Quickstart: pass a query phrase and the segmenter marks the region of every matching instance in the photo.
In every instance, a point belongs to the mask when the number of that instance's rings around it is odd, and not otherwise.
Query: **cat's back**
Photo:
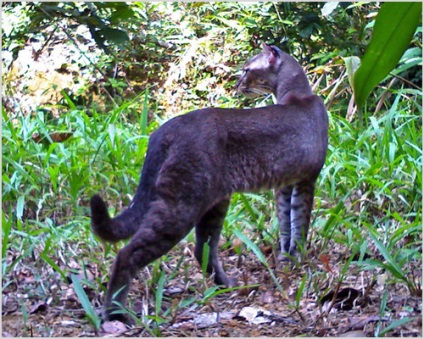
[[[187,144],[192,149],[199,147],[209,147],[216,142],[223,143],[227,142],[229,138],[243,139],[247,142],[260,141],[267,139],[284,138],[291,142],[290,137],[296,137],[298,141],[303,138],[305,143],[309,141],[317,143],[319,139],[326,140],[328,128],[328,116],[323,101],[317,95],[300,96],[290,95],[285,103],[258,108],[241,109],[223,108],[205,108],[197,110],[175,117],[168,121],[151,135],[151,143],[160,143],[169,146],[173,144]],[[322,148],[328,146],[323,144]]]
[[[299,137],[302,136],[306,140],[310,138],[327,138],[328,128],[328,114],[322,99],[316,95],[300,96],[291,95],[284,103],[257,108],[245,109],[211,109],[205,112],[216,117],[216,123],[219,128],[224,128],[233,135],[241,134],[249,139],[249,135],[254,139],[260,140],[262,137],[275,135],[288,139],[290,135]],[[199,115],[203,112],[199,111]]]

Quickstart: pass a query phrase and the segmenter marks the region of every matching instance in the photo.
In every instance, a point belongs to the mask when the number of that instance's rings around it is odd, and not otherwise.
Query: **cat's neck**
[[[296,60],[292,57],[286,54],[284,60],[285,67],[281,70],[279,74],[280,81],[278,83],[275,94],[278,104],[284,104],[288,102],[293,96],[305,96],[313,94],[311,87],[305,73],[302,68]]]

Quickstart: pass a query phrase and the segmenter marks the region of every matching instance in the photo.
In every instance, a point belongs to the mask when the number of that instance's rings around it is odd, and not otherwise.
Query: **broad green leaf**
[[[120,8],[114,12],[112,14],[110,17],[110,22],[113,24],[118,24],[123,20],[128,20],[134,17],[135,13],[134,12],[131,8],[127,7],[123,7],[121,8]]]
[[[370,43],[362,60],[361,65],[357,71],[354,78],[354,93],[356,103],[360,109],[365,102],[372,89],[396,66],[408,46],[421,18],[422,2],[387,2],[382,5],[379,11],[375,22],[373,34]]]
[[[3,164],[8,164],[12,166],[16,173],[20,175],[24,178],[29,181],[34,188],[34,189],[38,190],[40,189],[36,181],[37,178],[35,178],[28,174],[28,173],[25,168],[21,166],[21,165],[11,158],[3,154],[2,161],[3,159]]]
[[[103,34],[105,39],[121,47],[126,47],[126,46],[129,42],[129,38],[126,32],[122,30],[117,29],[108,27],[105,27],[100,30],[102,34]]]

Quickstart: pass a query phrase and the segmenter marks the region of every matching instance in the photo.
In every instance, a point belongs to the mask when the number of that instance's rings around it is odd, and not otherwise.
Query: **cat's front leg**
[[[202,266],[203,259],[203,249],[206,242],[209,246],[209,254],[207,271],[210,275],[213,271],[215,274],[215,283],[218,285],[223,285],[228,287],[235,286],[237,282],[236,280],[228,277],[220,264],[218,256],[218,246],[220,235],[225,217],[229,204],[229,199],[224,199],[207,211],[196,225],[196,237],[195,256],[201,267]]]
[[[294,185],[291,200],[291,210],[290,214],[291,230],[290,244],[288,252],[291,256],[298,255],[299,251],[298,245],[305,245],[307,238],[310,222],[310,217],[313,205],[314,192],[315,186],[315,179],[313,180],[304,181]]]

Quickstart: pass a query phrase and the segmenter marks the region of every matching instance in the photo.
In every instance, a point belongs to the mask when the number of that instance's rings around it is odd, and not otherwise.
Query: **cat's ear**
[[[263,51],[266,55],[269,63],[270,65],[274,65],[278,57],[279,56],[277,51],[272,48],[272,46],[265,44],[267,43],[262,42],[262,47]]]

